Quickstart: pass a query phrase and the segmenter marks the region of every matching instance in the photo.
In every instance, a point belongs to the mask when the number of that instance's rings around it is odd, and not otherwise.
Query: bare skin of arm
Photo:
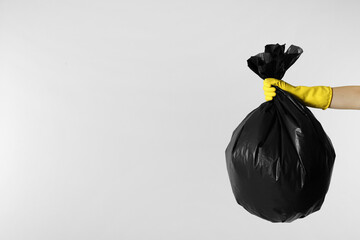
[[[329,108],[338,109],[356,109],[360,110],[360,86],[345,86],[341,87],[333,87],[333,95],[331,103],[329,107]]]

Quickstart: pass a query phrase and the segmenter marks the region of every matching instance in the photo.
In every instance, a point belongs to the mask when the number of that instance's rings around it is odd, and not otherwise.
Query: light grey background
[[[360,172],[359,111],[311,109],[332,139],[337,155],[332,181],[325,203],[320,211],[290,224],[273,224],[251,215],[237,205],[232,193],[226,170],[224,152],[233,131],[246,115],[264,101],[261,79],[248,68],[246,61],[249,57],[263,51],[264,45],[274,43],[302,46],[304,53],[285,75],[284,80],[294,85],[323,85],[338,86],[359,84],[360,3],[353,1],[187,1],[96,1],[92,0],[48,1],[0,0],[0,239],[53,239],[242,239],[359,239],[358,217],[360,213]]]

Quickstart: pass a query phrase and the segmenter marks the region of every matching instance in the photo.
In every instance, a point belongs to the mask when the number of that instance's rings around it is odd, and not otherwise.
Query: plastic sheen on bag
[[[246,117],[234,131],[230,142],[225,150],[227,168],[233,193],[234,193],[237,203],[244,207],[247,211],[257,216],[272,222],[289,222],[306,216],[320,209],[328,190],[335,158],[335,152],[330,140],[320,124],[310,110],[289,93],[276,86],[276,95],[272,101],[265,102],[246,116]],[[248,66],[263,79],[268,78],[274,78],[281,79],[287,70],[299,57],[303,52],[301,48],[291,45],[285,53],[285,45],[274,44],[265,46],[265,52],[252,57],[248,61]]]

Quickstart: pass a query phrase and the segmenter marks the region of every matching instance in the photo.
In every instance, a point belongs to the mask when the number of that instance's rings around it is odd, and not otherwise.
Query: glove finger
[[[267,78],[264,80],[264,84],[276,85],[280,82],[282,82],[280,80],[273,78]]]
[[[265,100],[268,101],[274,100],[273,99],[273,97],[271,97],[265,96]]]
[[[275,87],[271,87],[271,85],[269,86],[265,86],[264,84],[263,89],[264,91],[271,92],[275,92],[276,90],[276,88]]]
[[[264,92],[265,96],[274,97],[276,96],[276,92]]]
[[[271,87],[271,84],[264,81],[263,86],[269,88]]]

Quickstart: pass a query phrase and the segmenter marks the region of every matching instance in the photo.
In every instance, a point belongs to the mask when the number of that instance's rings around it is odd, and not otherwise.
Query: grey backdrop
[[[50,1],[0,0],[0,239],[53,239],[175,239],[359,239],[360,231],[358,224],[360,209],[359,111],[311,109],[332,139],[337,155],[332,181],[325,203],[320,211],[290,224],[273,224],[251,215],[237,205],[232,193],[226,170],[224,152],[234,129],[248,113],[264,101],[261,79],[248,69],[246,61],[250,56],[261,52],[267,43],[293,44],[303,47],[304,53],[283,79],[294,85],[326,85],[335,86],[359,84],[360,4],[356,1],[199,1],[152,1],[136,0],[108,1],[80,0]]]

